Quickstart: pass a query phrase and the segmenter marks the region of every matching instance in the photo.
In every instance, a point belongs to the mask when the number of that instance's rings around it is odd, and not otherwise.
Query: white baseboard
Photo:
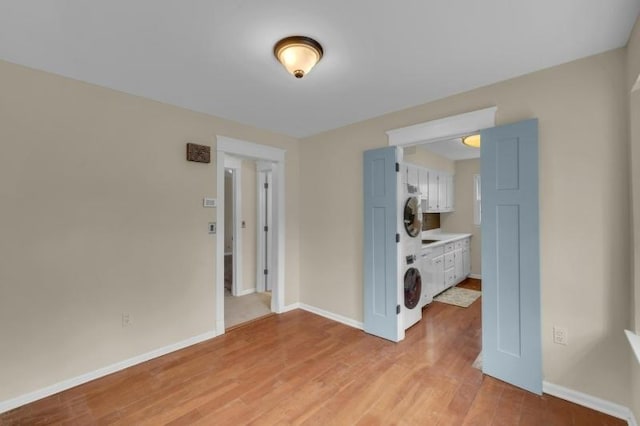
[[[255,293],[256,292],[256,288],[252,288],[243,290],[237,292],[237,296],[243,296]]]
[[[285,313],[300,308],[300,304],[296,302],[296,303],[291,304],[283,307],[278,313]]]
[[[5,401],[0,401],[0,413],[2,413],[74,387],[144,362],[216,337],[221,333],[215,331],[211,331],[206,333],[133,357],[99,369],[46,387]]]
[[[544,381],[543,384],[543,392],[548,394],[583,406],[612,416],[627,421],[630,426],[638,426],[633,413],[628,407],[623,406],[577,391]]]
[[[469,278],[478,279],[482,280],[482,276],[478,274],[471,274],[470,273]]]
[[[359,322],[347,317],[324,310],[319,308],[302,303],[298,304],[300,309],[313,313],[318,315],[346,325],[352,327],[362,330],[363,328],[363,323]]]

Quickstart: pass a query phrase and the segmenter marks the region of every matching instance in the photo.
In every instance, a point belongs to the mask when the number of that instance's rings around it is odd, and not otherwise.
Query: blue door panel
[[[483,371],[487,374],[538,394],[542,392],[541,329],[540,306],[538,183],[538,123],[535,119],[481,131],[482,221],[482,283]]]
[[[397,156],[395,147],[365,151],[363,164],[364,208],[364,330],[368,333],[394,341],[401,339],[396,308],[398,302],[397,271],[398,265],[396,236],[398,208],[396,160]]]

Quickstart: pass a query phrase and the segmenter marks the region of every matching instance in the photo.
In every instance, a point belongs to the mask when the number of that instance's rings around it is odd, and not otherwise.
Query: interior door
[[[393,341],[398,341],[404,339],[404,331],[399,320],[398,249],[396,238],[399,211],[398,204],[398,174],[396,170],[397,150],[394,146],[365,151],[363,172],[364,184],[364,328],[365,332]]]
[[[504,381],[538,394],[542,392],[541,333],[539,254],[538,192],[538,120],[534,119],[509,125],[487,129],[481,132],[482,220],[482,298],[483,372]]]

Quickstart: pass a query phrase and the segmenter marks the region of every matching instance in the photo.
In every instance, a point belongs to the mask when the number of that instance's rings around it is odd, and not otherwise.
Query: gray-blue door
[[[389,147],[366,151],[364,155],[364,304],[364,330],[368,333],[394,341],[401,340],[397,309],[398,305],[397,262],[397,244],[396,240],[398,208],[396,160],[396,147]]]
[[[487,374],[540,395],[542,387],[539,246],[538,194],[538,119],[533,119],[504,126],[487,129],[481,132],[482,254],[482,292],[483,372]]]

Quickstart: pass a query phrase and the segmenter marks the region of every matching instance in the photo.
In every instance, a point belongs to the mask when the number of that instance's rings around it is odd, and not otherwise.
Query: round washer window
[[[419,271],[415,268],[409,268],[405,274],[404,279],[404,303],[406,308],[411,309],[415,308],[418,304],[420,300],[421,294],[421,277]]]
[[[422,225],[421,216],[419,213],[419,201],[417,197],[411,197],[407,199],[404,208],[404,217],[403,219],[406,232],[412,237],[416,237],[420,233],[422,229]]]

